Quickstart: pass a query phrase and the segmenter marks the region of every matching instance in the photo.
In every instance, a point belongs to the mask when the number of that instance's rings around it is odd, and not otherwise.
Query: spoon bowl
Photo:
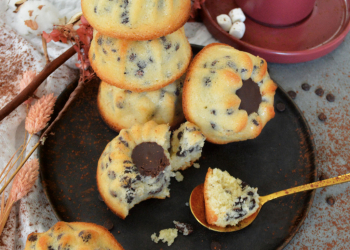
[[[259,208],[255,213],[239,222],[236,226],[231,226],[221,227],[214,225],[209,224],[206,220],[205,210],[204,191],[204,184],[201,184],[194,188],[191,194],[189,203],[191,211],[194,216],[199,223],[203,226],[211,230],[218,232],[231,232],[240,230],[250,225],[254,221],[261,209],[264,204],[269,201],[277,198],[293,194],[300,192],[307,191],[319,188],[335,185],[343,183],[350,181],[350,174],[346,174],[340,176],[312,183],[299,186],[281,191],[268,195],[259,197]]]

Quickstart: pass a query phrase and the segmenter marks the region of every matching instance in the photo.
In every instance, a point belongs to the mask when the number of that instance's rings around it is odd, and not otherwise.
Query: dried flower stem
[[[3,193],[3,192],[12,180],[16,175],[20,169],[21,169],[28,159],[33,153],[40,144],[41,141],[39,139],[38,143],[36,143],[32,149],[26,157],[21,163],[14,173],[12,174],[10,178],[4,185],[1,189],[0,192],[0,194]]]
[[[44,53],[46,60],[46,64],[50,63],[52,61],[50,61],[47,49],[47,44],[46,39],[42,36],[41,35],[42,39],[42,44]]]
[[[7,201],[4,213],[1,215],[0,226],[0,235],[1,235],[6,224],[8,218],[10,214],[12,207],[14,203],[14,201],[9,197],[8,201]]]
[[[29,138],[27,143],[24,145],[22,150],[20,154],[17,158],[14,163],[12,163],[10,167],[6,173],[2,178],[0,181],[0,185],[2,183],[5,178],[6,178],[10,171],[14,166],[18,160],[23,154],[32,137],[33,135],[31,134]],[[2,176],[3,173],[2,172],[0,176]],[[7,169],[8,164],[6,167]],[[16,153],[18,151],[17,149]]]

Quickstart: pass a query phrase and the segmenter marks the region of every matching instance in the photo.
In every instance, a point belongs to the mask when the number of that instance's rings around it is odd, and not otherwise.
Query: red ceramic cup
[[[235,0],[237,4],[242,9],[244,13],[257,21],[270,25],[279,26],[285,26],[293,24],[298,22],[302,20],[308,16],[312,12],[316,0]]]

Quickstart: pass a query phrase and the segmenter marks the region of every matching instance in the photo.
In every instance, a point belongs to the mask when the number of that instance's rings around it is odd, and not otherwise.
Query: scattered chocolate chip
[[[259,124],[257,120],[253,119],[253,121],[254,125],[259,126]]]
[[[144,71],[141,69],[139,70],[135,73],[135,77],[136,76],[142,77],[144,75]]]
[[[249,70],[245,69],[241,69],[241,73],[247,72]]]
[[[116,179],[116,173],[114,171],[110,170],[109,172],[108,170],[108,175],[109,179],[113,180]]]
[[[28,237],[28,241],[33,242],[37,240],[37,235],[31,235]]]
[[[320,121],[324,121],[328,118],[327,117],[324,113],[320,113],[318,116],[318,117]]]
[[[184,132],[180,131],[177,136],[178,140],[182,140],[181,139],[183,135],[183,133]]]
[[[321,97],[324,95],[324,90],[322,88],[318,88],[315,90],[315,94]]]
[[[116,191],[110,190],[110,193],[112,197],[116,198],[118,196]]]
[[[211,110],[211,114],[216,115],[216,110]]]
[[[250,196],[253,196],[255,194],[251,191],[250,190],[247,194]]]
[[[210,87],[211,85],[211,81],[210,77],[204,77],[203,79],[204,85]]]
[[[214,60],[211,65],[214,66],[215,66],[215,64],[219,61],[215,60]]]
[[[177,221],[173,221],[174,225],[175,223],[176,230],[177,228],[179,232],[186,236],[192,233],[193,231],[193,226],[191,224],[179,222]]]
[[[327,101],[332,102],[336,101],[335,100],[335,96],[332,94],[330,93],[326,95],[326,97]]]
[[[310,85],[307,83],[303,83],[301,86],[301,88],[305,91],[309,91],[310,89]]]
[[[221,250],[222,247],[220,243],[216,241],[213,240],[211,243],[211,250]]]
[[[333,206],[335,203],[335,199],[332,197],[328,197],[327,199],[326,197],[326,202],[331,206]]]
[[[179,48],[181,46],[178,44],[176,44],[175,48],[176,52]]]
[[[97,13],[97,7],[95,5],[94,9],[94,13]]]
[[[234,109],[230,108],[226,110],[227,115],[232,115],[234,111],[232,110]]]
[[[288,95],[294,100],[295,99],[297,95],[295,91],[288,91]]]
[[[129,57],[130,62],[131,61],[134,61],[135,57],[136,59],[136,54],[132,53]]]
[[[285,111],[285,104],[283,103],[279,103],[276,105],[276,109],[280,112],[281,112]]]
[[[114,226],[111,220],[109,219],[108,219],[104,222],[103,226],[108,230],[112,230]]]
[[[212,122],[210,123],[212,128],[215,129],[216,125],[216,124]]]
[[[104,201],[101,195],[99,193],[98,198],[100,201]]]

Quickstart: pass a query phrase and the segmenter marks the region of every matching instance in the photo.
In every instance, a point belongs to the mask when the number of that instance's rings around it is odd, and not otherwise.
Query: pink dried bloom
[[[41,98],[33,105],[31,107],[28,113],[25,123],[25,128],[30,134],[34,134],[39,132],[40,131],[45,128],[50,119],[50,115],[53,113],[53,109],[56,99],[52,93]]]
[[[34,71],[28,71],[24,72],[22,80],[20,82],[20,91],[23,91],[35,77],[36,76],[36,72]],[[27,101],[23,102],[26,104],[31,104],[31,103],[33,100],[34,99],[30,97]],[[34,93],[35,95],[35,92]]]
[[[35,183],[38,177],[39,164],[38,159],[35,158],[27,162],[23,167],[16,175],[14,179],[10,194],[11,199],[15,202],[19,200],[25,196],[31,189]]]

